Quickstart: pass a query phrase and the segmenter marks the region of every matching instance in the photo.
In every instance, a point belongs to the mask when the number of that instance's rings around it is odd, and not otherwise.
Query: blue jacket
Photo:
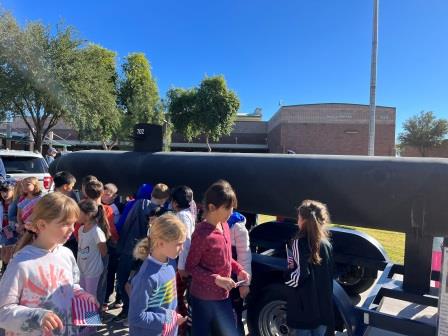
[[[121,229],[125,222],[130,211],[134,205],[136,201],[136,200],[143,199],[149,199],[151,198],[151,194],[153,187],[151,184],[147,183],[146,184],[142,184],[139,188],[137,192],[136,199],[128,202],[127,203],[124,208],[117,224],[116,223],[116,228],[119,234],[121,234]]]

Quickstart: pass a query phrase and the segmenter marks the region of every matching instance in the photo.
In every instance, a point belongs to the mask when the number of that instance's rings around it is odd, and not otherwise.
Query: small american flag
[[[167,320],[165,324],[164,323],[163,328],[161,336],[172,336],[177,335],[177,312],[173,310],[168,310],[167,313]]]
[[[97,306],[93,303],[89,301],[89,297],[86,295],[81,295],[73,297],[72,302],[72,319],[73,325],[78,326],[101,326],[105,325],[101,321]]]

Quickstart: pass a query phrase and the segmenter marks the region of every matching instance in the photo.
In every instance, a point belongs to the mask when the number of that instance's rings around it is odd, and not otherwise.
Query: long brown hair
[[[33,196],[38,196],[42,194],[41,186],[40,185],[39,181],[36,177],[32,176],[28,177],[27,177],[22,180],[22,183],[29,183],[33,184],[34,188],[34,189],[32,193]]]
[[[330,216],[326,205],[318,201],[312,200],[304,200],[298,208],[298,215],[302,218],[303,222],[302,228],[300,229],[299,236],[307,239],[311,251],[310,262],[314,264],[321,264],[320,247],[323,240],[328,240],[329,236],[328,227],[327,227],[330,222]]]
[[[79,202],[78,205],[81,211],[86,214],[90,218],[95,220],[98,226],[104,233],[107,239],[109,239],[111,235],[109,223],[106,218],[104,209],[102,205],[98,205],[94,200],[90,199],[84,199]]]
[[[53,192],[42,197],[36,204],[30,217],[31,222],[28,226],[36,231],[37,231],[37,222],[41,220],[48,222],[58,219],[64,221],[70,218],[74,218],[77,220],[79,217],[79,210],[78,206],[74,200],[59,192]],[[27,245],[32,243],[37,234],[37,233],[32,230],[26,229],[26,230],[22,237],[17,244],[14,251],[17,252]]]

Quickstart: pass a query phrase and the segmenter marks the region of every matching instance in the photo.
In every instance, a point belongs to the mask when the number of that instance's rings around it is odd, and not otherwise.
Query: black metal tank
[[[420,228],[425,235],[446,235],[448,228],[448,159],[390,158],[386,157],[334,156],[302,155],[243,154],[167,152],[154,153],[103,151],[81,151],[62,156],[51,166],[51,172],[67,170],[74,174],[79,182],[84,175],[93,174],[105,183],[110,182],[116,183],[121,194],[133,194],[141,183],[148,182],[153,183],[162,182],[171,186],[186,184],[194,190],[196,199],[200,200],[203,193],[210,184],[219,179],[227,179],[236,190],[240,209],[251,212],[295,217],[295,208],[302,199],[316,199],[328,204],[334,222],[374,228],[405,232]]]
[[[163,182],[170,186],[185,184],[193,189],[197,201],[201,200],[204,192],[210,184],[219,179],[228,180],[236,191],[240,209],[249,212],[296,217],[295,208],[303,199],[317,199],[328,205],[334,223],[346,224],[402,232],[406,232],[404,288],[415,292],[428,290],[431,267],[432,237],[437,236],[448,236],[448,159],[302,155],[199,153],[171,152],[148,153],[144,152],[82,151],[62,156],[51,165],[51,174],[63,170],[71,171],[79,182],[84,175],[93,174],[105,183],[112,182],[117,185],[121,194],[131,194],[144,182],[154,183]]]

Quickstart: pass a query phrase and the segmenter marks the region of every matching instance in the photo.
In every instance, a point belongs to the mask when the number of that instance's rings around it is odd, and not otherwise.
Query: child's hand
[[[287,268],[290,269],[294,269],[295,267],[295,263],[293,258],[292,257],[288,257],[287,260]]]
[[[187,317],[185,315],[185,317],[179,314],[177,314],[177,325],[179,326],[186,322],[187,321]]]
[[[94,304],[98,309],[100,306],[100,305],[95,296],[91,295],[90,297],[89,295],[88,302]]]
[[[245,280],[245,282],[249,282],[250,280],[250,276],[246,271],[242,270],[238,275],[238,280]]]
[[[240,286],[239,288],[240,298],[244,300],[246,298],[250,291],[249,286]]]
[[[226,290],[229,291],[234,288],[235,288],[235,282],[229,277],[223,277],[219,275],[215,278],[215,283],[217,286]]]
[[[61,332],[64,326],[60,318],[55,313],[51,312],[46,312],[48,313],[45,313],[42,319],[42,329],[43,329],[45,333],[50,333],[55,329],[59,329]]]
[[[89,293],[84,290],[82,290],[74,294],[78,297],[82,297],[86,299],[87,299],[88,302],[94,304],[98,309],[100,306],[100,305],[97,300],[96,297]]]

